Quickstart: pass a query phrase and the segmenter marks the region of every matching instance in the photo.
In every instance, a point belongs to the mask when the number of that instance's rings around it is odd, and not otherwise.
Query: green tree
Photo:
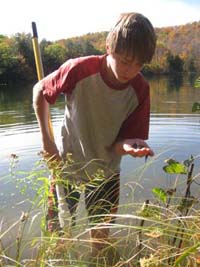
[[[101,54],[101,52],[95,48],[89,40],[84,40],[82,43],[82,51],[83,55],[82,53],[83,56],[90,55],[96,55]]]
[[[22,58],[18,56],[15,52],[15,43],[10,39],[6,37],[2,37],[1,35],[0,42],[0,79],[1,81],[6,82],[9,80],[16,80],[23,77],[22,76],[21,67],[20,67],[23,63],[23,62]]]
[[[23,65],[24,71],[27,75],[29,78],[33,78],[33,75],[35,67],[34,55],[33,51],[32,40],[31,34],[19,33],[18,33],[13,37],[15,44],[15,48],[16,54],[22,58],[24,63]]]
[[[66,50],[67,56],[67,58],[73,58],[83,55],[80,43],[79,41],[73,41],[69,39],[67,39],[65,43]]]
[[[66,59],[66,50],[62,46],[57,43],[53,43],[44,48],[43,60],[45,68],[45,70],[46,74],[58,68]]]

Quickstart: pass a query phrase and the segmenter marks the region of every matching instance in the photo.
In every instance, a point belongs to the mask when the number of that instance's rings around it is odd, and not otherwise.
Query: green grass
[[[63,233],[50,233],[46,230],[45,223],[45,217],[47,209],[47,201],[49,184],[48,173],[43,162],[36,164],[32,171],[26,172],[18,170],[18,158],[13,157],[11,163],[11,174],[17,182],[17,188],[26,197],[27,183],[35,193],[30,200],[30,204],[28,210],[18,219],[14,222],[5,224],[3,218],[0,225],[0,267],[5,267],[10,265],[20,267],[33,266],[31,267],[70,266],[78,267],[95,266],[115,266],[162,267],[166,266],[189,267],[198,267],[200,260],[200,254],[199,250],[200,246],[200,213],[198,199],[192,196],[192,185],[196,183],[199,175],[193,175],[194,165],[196,158],[192,157],[182,163],[172,159],[167,161],[163,169],[168,175],[175,177],[174,184],[171,188],[152,188],[152,197],[143,202],[137,202],[133,196],[136,192],[145,169],[153,162],[150,162],[142,167],[133,174],[137,173],[138,179],[134,185],[126,184],[127,190],[131,191],[128,203],[120,205],[115,224],[107,224],[95,227],[110,227],[110,233],[109,239],[105,241],[104,248],[98,256],[92,257],[90,250],[91,242],[89,234],[90,228],[87,223],[87,218],[85,212],[81,207],[78,211],[76,226],[71,229],[69,216],[66,217],[66,223]],[[8,245],[6,241],[12,232],[14,233],[13,240]],[[179,184],[184,190],[179,190]],[[80,205],[83,206],[82,199]]]

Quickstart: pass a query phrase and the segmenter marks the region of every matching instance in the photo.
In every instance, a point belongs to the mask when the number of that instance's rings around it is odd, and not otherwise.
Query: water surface
[[[155,157],[149,160],[145,166],[144,159],[135,159],[128,156],[124,157],[122,162],[121,197],[121,203],[127,202],[129,195],[126,191],[127,183],[140,184],[135,191],[134,199],[151,197],[151,188],[158,186],[166,187],[173,183],[173,179],[164,173],[162,169],[165,159],[173,157],[179,161],[183,161],[192,155],[196,157],[200,154],[200,114],[192,113],[192,106],[194,102],[200,101],[200,90],[194,89],[190,82],[186,81],[175,83],[165,78],[150,80],[151,90],[151,110],[150,135],[148,143],[153,149],[155,153]],[[9,172],[10,155],[15,154],[19,156],[19,169],[24,170],[30,170],[39,159],[38,153],[41,149],[40,135],[31,102],[32,96],[32,85],[21,85],[13,86],[0,86],[0,93],[0,171],[1,175],[0,208],[1,217],[10,220],[19,216],[21,212],[22,206],[18,204],[24,198],[16,188],[15,180],[10,181]],[[51,111],[54,130],[56,137],[58,135],[59,127],[64,111],[63,100],[62,96],[56,105],[51,107]],[[199,158],[197,158],[195,171],[197,174],[199,171]],[[142,174],[137,175],[140,169],[143,169]],[[198,193],[199,189],[197,185],[196,192]]]

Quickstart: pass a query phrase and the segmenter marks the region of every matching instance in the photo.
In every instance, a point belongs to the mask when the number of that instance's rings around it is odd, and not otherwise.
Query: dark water
[[[121,195],[121,204],[125,203],[131,200],[138,201],[142,198],[151,197],[151,189],[156,186],[167,187],[172,186],[175,178],[163,173],[164,159],[173,158],[179,161],[183,161],[192,155],[196,157],[195,164],[195,172],[197,175],[197,181],[200,167],[200,160],[198,156],[200,155],[200,114],[192,113],[192,106],[194,102],[200,102],[200,89],[194,89],[191,82],[186,80],[176,81],[171,81],[165,78],[150,80],[151,90],[151,113],[149,145],[154,149],[155,156],[145,164],[143,159],[134,159],[128,156],[124,157],[122,162]],[[21,204],[24,198],[16,187],[15,181],[10,181],[9,172],[10,154],[17,154],[19,157],[19,169],[26,170],[33,168],[35,162],[39,160],[38,152],[41,150],[40,136],[31,101],[32,97],[32,85],[28,85],[8,86],[4,85],[0,87],[0,189],[0,216],[8,225],[17,218],[19,218],[22,209],[26,207]],[[51,108],[52,119],[54,128],[55,136],[57,135],[64,108],[62,97],[57,104]],[[195,193],[198,194],[200,187],[196,184]],[[130,184],[134,189],[130,194]]]

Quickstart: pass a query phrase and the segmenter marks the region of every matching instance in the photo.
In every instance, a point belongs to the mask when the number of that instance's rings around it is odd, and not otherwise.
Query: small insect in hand
[[[140,145],[136,143],[135,143],[131,146],[135,149],[140,149],[144,147],[145,146]]]
[[[144,147],[145,146],[139,145],[136,143],[135,143],[131,146],[135,149],[140,149]],[[149,155],[145,155],[145,164],[147,162],[148,156]]]

